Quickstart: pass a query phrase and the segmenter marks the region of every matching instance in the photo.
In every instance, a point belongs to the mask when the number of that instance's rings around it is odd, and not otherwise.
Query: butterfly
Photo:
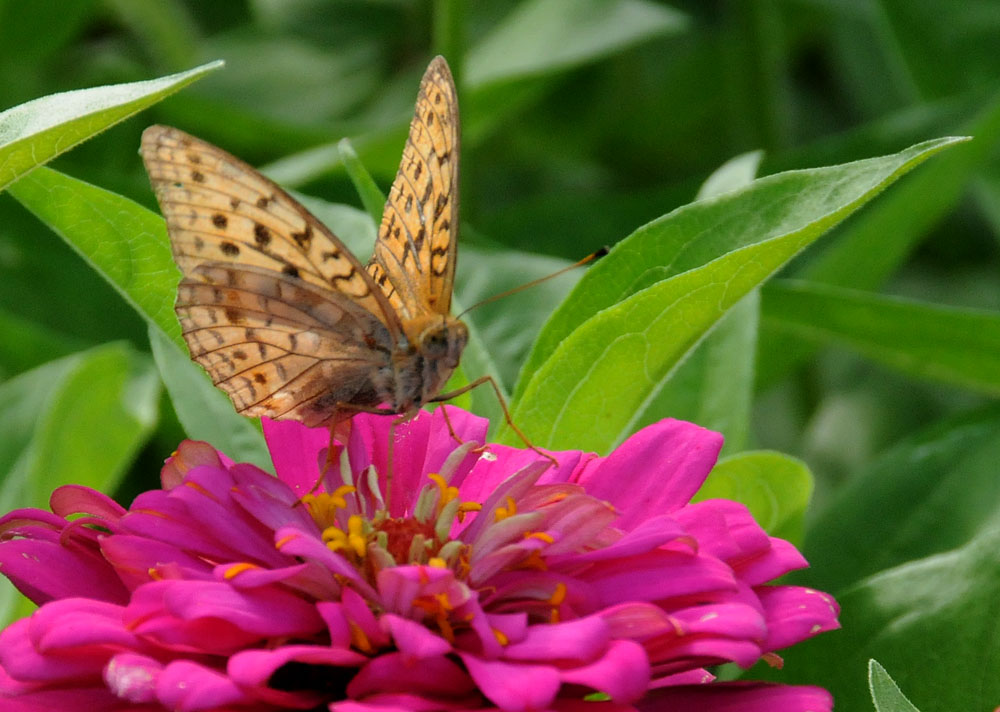
[[[299,420],[308,426],[334,425],[360,411],[414,415],[423,404],[436,400],[458,363],[469,336],[465,324],[450,314],[457,255],[459,128],[457,95],[450,69],[442,56],[433,59],[422,79],[399,170],[390,189],[371,261],[364,266],[328,228],[281,188],[235,156],[172,127],[152,126],[143,132],[140,152],[167,225],[174,258],[182,273],[175,307],[192,359],[199,363],[244,416]]]

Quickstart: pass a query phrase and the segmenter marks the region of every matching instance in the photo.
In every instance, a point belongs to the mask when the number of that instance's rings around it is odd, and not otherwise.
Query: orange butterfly
[[[449,313],[457,259],[459,122],[456,88],[445,59],[436,57],[423,77],[400,167],[387,200],[372,259],[366,268],[328,228],[278,186],[243,162],[220,149],[171,127],[152,126],[143,133],[141,153],[167,224],[175,260],[183,273],[175,308],[191,354],[244,415],[298,420],[309,426],[332,425],[360,411],[413,415],[425,403],[442,399],[440,391],[456,367],[468,337],[467,327]]]

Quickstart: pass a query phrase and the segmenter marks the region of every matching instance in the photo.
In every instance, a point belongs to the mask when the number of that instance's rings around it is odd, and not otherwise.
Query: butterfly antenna
[[[550,274],[523,284],[487,298],[467,308],[456,317],[460,318],[467,313],[475,309],[484,305],[512,295],[542,283],[604,256],[609,253],[609,247],[605,246],[576,262]]]

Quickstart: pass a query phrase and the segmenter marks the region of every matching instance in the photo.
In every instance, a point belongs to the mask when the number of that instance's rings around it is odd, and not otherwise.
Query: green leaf
[[[731,499],[745,504],[759,523],[769,534],[797,543],[801,542],[804,518],[813,490],[813,476],[805,463],[793,457],[772,451],[755,451],[724,458],[716,465],[697,494],[692,498],[693,502],[715,499]]]
[[[463,63],[467,39],[466,35],[467,21],[467,3],[463,0],[434,0],[433,7],[433,45],[435,54],[441,55],[449,60],[450,67],[456,86],[462,86],[464,70]]]
[[[636,424],[637,429],[666,417],[688,420],[722,433],[725,437],[723,453],[728,454],[740,451],[745,447],[749,431],[750,413],[753,393],[754,365],[759,314],[759,292],[755,289],[732,308],[682,363],[652,398]],[[740,155],[728,161],[710,175],[699,191],[697,198],[703,200],[745,187],[754,180],[762,154],[758,151]]]
[[[359,158],[349,139],[345,138],[338,143],[338,150],[346,171],[361,199],[365,209],[375,222],[376,226],[381,222],[383,211],[387,200]]]
[[[150,327],[149,337],[155,361],[179,419],[189,438],[206,441],[238,462],[250,462],[268,471],[273,471],[273,466],[261,432],[255,421],[237,414],[228,396],[214,386],[202,367],[189,359],[186,352],[165,337],[160,330]]]
[[[682,360],[731,307],[814,240],[916,165],[961,139],[947,138],[921,143],[898,154],[828,168],[785,173],[761,179],[742,191],[686,206],[647,225],[617,245],[610,254],[591,268],[546,326],[524,368],[513,415],[516,423],[539,445],[552,448],[581,447],[606,452],[631,432],[645,405]]]
[[[0,309],[0,334],[5,335],[0,341],[0,382],[49,360],[65,356],[82,349],[86,344],[76,339]]]
[[[152,80],[72,91],[43,97],[12,108],[0,113],[0,191],[28,172],[90,137],[170,95],[209,72],[222,66],[222,61],[216,61],[188,71]]]
[[[994,407],[948,420],[904,440],[878,458],[838,491],[837,497],[812,523],[802,551],[812,565],[807,582],[821,589],[836,590],[884,569],[962,545],[1000,509],[1000,481],[995,464],[1000,461],[1000,407]]]
[[[980,115],[964,128],[975,139],[956,149],[910,179],[848,224],[826,251],[795,274],[800,278],[832,285],[860,289],[876,289],[895,272],[934,225],[955,208],[970,182],[995,154],[995,148],[1000,140],[1000,98],[996,98]],[[776,334],[765,333],[762,339],[758,375],[758,388],[764,388],[773,384],[814,352],[813,346]]]
[[[712,173],[699,189],[696,199],[703,200],[744,188],[756,178],[758,169],[763,156],[763,151],[753,151],[736,156],[725,163]]]
[[[995,509],[992,517],[972,540],[958,549],[911,562],[867,578],[837,597],[841,610],[842,630],[820,636],[781,652],[786,664],[779,675],[763,670],[758,676],[789,682],[823,686],[834,695],[838,709],[861,710],[870,704],[869,692],[859,682],[859,672],[872,657],[884,661],[896,672],[896,682],[928,712],[994,709],[1000,696],[1000,680],[989,662],[1000,656],[1000,623],[994,614],[1000,582],[1000,525]],[[873,537],[868,542],[868,552],[874,553],[893,544]],[[936,528],[936,522],[929,519],[924,535]]]
[[[108,492],[113,490],[156,423],[160,384],[149,360],[121,342],[102,346],[53,361],[21,374],[0,386],[0,429],[4,434],[0,444],[0,510],[7,511],[17,506],[46,507],[50,491],[59,486],[72,483]]]
[[[480,42],[469,51],[466,64],[466,78],[470,87],[501,81],[562,71],[616,52],[646,39],[670,32],[679,32],[687,26],[687,17],[673,9],[644,0],[528,0],[519,5]]]
[[[197,26],[191,14],[180,0],[104,0],[103,5],[115,15],[115,19],[126,27],[139,38],[144,51],[150,54],[156,61],[157,66],[169,69],[189,65],[199,55]]]
[[[164,221],[159,215],[128,199],[45,167],[40,167],[11,187],[11,194],[72,247],[122,295],[142,316],[162,330],[178,345],[183,345],[179,326],[172,308],[180,275],[172,260]]]
[[[869,688],[876,712],[920,712],[917,708],[905,697],[887,671],[874,659],[868,660]]]
[[[994,396],[1000,395],[1000,313],[937,305],[805,282],[779,280],[765,287],[763,301],[766,326],[774,333],[793,336],[811,343],[837,343],[900,371],[921,378],[937,380],[975,390]]]
[[[69,484],[85,486],[104,492],[113,492],[156,425],[160,387],[150,360],[122,343],[111,343],[46,363],[0,385],[0,477],[0,512],[20,507],[47,508],[52,489]],[[0,581],[0,622],[29,613],[33,607],[5,581]],[[158,473],[150,472],[150,482]]]

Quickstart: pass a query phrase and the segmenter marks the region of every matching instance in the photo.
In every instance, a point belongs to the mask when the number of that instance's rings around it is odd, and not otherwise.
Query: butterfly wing
[[[285,191],[244,162],[217,147],[174,128],[153,125],[143,132],[141,154],[167,224],[175,260],[186,278],[200,265],[212,261],[260,267],[344,295],[380,318],[391,331],[398,331],[398,321],[391,307],[362,266],[338,238]]]
[[[431,314],[449,314],[456,263],[456,242],[458,223],[458,197],[459,121],[456,89],[447,62],[440,55],[431,62],[421,82],[415,109],[399,170],[389,192],[372,259],[368,266],[369,273],[383,289],[404,323]]]
[[[191,355],[230,396],[238,412],[248,415],[298,419],[312,426],[333,417],[339,403],[373,408],[391,391],[384,368],[402,330],[387,298],[347,247],[286,192],[246,164],[218,148],[175,129],[155,125],[144,131],[141,152],[167,224],[175,260],[183,273],[176,308]]]

